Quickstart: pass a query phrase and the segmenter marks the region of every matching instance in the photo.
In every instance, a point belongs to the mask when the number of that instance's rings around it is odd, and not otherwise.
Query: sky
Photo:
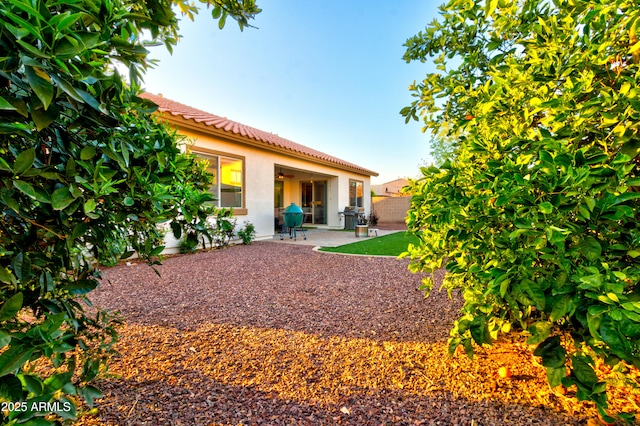
[[[419,62],[407,64],[403,59],[405,41],[422,30],[437,16],[438,1],[424,0],[380,1],[344,0],[301,1],[297,0],[257,0],[263,10],[252,23],[256,28],[246,28],[241,32],[234,20],[228,20],[224,29],[220,30],[208,11],[203,8],[193,23],[185,17],[180,22],[181,41],[170,55],[163,47],[152,47],[150,57],[160,62],[145,75],[143,87],[148,91],[187,105],[272,133],[377,172],[380,176],[372,178],[372,184],[381,184],[403,177],[418,177],[420,166],[429,161],[429,135],[422,132],[420,123],[412,121],[407,125],[399,111],[413,100],[407,86],[436,70],[433,64]]]

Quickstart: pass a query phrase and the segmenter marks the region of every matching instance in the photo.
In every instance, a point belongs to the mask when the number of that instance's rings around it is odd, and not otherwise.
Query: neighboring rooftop
[[[354,171],[358,173],[370,176],[378,176],[378,173],[357,165],[286,139],[274,134],[245,125],[211,113],[206,112],[154,94],[145,93],[140,96],[157,104],[159,113],[167,113],[174,117],[180,117],[184,120],[190,120],[201,125],[232,135],[240,136],[264,144],[263,148],[283,152],[288,152],[292,155],[305,157],[318,162],[331,164],[339,168]]]
[[[388,182],[381,184],[371,185],[371,190],[378,196],[394,196],[407,195],[402,192],[402,188],[408,185],[409,183],[408,179],[404,178],[398,178],[398,179]]]

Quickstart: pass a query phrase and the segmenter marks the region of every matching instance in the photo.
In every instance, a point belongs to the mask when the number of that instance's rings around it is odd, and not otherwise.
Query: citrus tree
[[[177,234],[207,230],[203,223],[210,212],[203,203],[211,199],[206,191],[211,180],[203,165],[181,152],[176,135],[150,117],[156,106],[137,96],[139,79],[152,63],[147,60],[147,44],[164,43],[169,49],[177,43],[178,19],[172,7],[176,6],[192,19],[197,9],[183,1],[73,0],[9,0],[0,2],[0,382],[1,423],[51,424],[75,420],[83,400],[91,406],[101,392],[90,384],[103,369],[116,337],[117,318],[102,310],[88,309],[88,294],[99,285],[98,262],[136,253],[154,265],[163,249],[163,226]],[[228,16],[235,19],[242,29],[259,10],[253,1],[205,1],[221,28]],[[130,79],[127,85],[115,65],[127,67]]]
[[[408,119],[423,120],[425,128],[449,143],[454,154],[437,167],[422,168],[422,177],[411,182],[412,201],[407,220],[410,230],[420,238],[420,244],[409,247],[412,270],[431,271],[446,266],[445,289],[461,292],[465,304],[451,334],[450,353],[461,345],[471,357],[474,344],[489,344],[502,333],[521,331],[546,369],[550,386],[574,387],[578,400],[594,400],[603,419],[612,420],[607,415],[606,384],[593,367],[600,362],[607,363],[627,386],[638,387],[629,371],[640,366],[640,230],[638,226],[640,201],[640,41],[640,10],[636,1],[528,0],[450,1],[441,7],[441,18],[407,41],[405,60],[434,61],[440,70],[411,87],[416,100],[400,112]],[[430,292],[433,282],[426,278],[423,289]]]

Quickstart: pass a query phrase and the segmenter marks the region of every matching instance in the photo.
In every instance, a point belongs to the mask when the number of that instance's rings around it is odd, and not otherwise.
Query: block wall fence
[[[378,196],[372,196],[372,210],[378,217],[378,223],[382,224],[401,223],[405,223],[405,219],[410,205],[411,196],[384,197]]]

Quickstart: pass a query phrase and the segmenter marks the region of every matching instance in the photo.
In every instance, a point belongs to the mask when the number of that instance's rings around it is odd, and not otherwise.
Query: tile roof
[[[332,164],[339,168],[346,168],[370,176],[378,176],[378,173],[338,158],[302,145],[268,132],[245,125],[174,101],[155,94],[144,93],[140,96],[151,101],[158,105],[158,110],[162,113],[168,113],[174,116],[179,116],[186,120],[192,120],[203,125],[264,143],[266,149],[272,149],[289,151],[293,153]]]

